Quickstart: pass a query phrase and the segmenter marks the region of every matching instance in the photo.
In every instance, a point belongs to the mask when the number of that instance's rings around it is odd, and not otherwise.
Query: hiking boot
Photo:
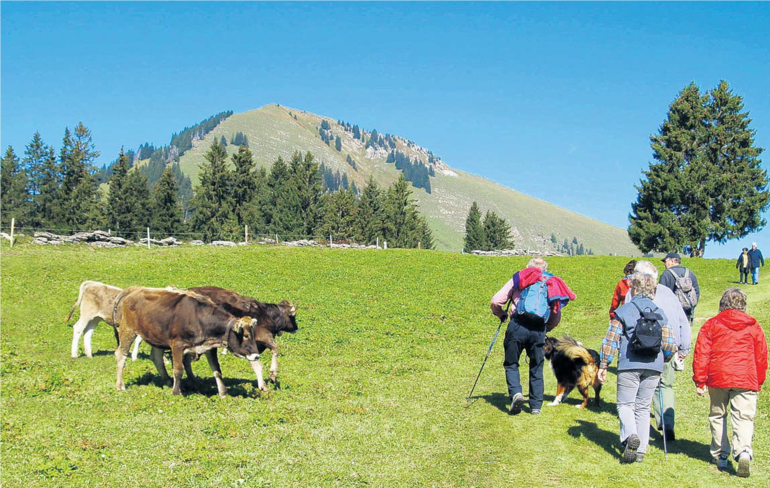
[[[738,460],[737,476],[746,478],[750,476],[750,467],[751,457],[748,452],[744,452],[739,455]]]
[[[646,454],[637,452],[635,462],[637,463],[641,463],[644,461],[644,457],[645,455]]]
[[[674,441],[676,440],[674,430],[672,429],[665,429],[664,432],[665,440],[668,442]]]
[[[628,463],[632,463],[636,462],[637,453],[636,451],[640,445],[640,438],[635,434],[631,434],[626,440],[623,455],[621,462]]]
[[[513,397],[509,410],[509,414],[518,415],[522,409],[522,405],[526,402],[522,393],[516,393]]]
[[[716,465],[719,471],[724,471],[728,469],[729,463],[729,456],[725,454],[722,454],[717,457],[713,457],[711,460],[712,463]]]
[[[539,409],[532,409],[531,412],[532,415],[537,415],[541,414],[541,410]]]

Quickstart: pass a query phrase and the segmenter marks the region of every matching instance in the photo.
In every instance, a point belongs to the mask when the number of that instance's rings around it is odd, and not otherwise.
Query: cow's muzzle
[[[261,354],[255,353],[247,356],[246,357],[247,360],[251,361],[255,361],[259,359]]]

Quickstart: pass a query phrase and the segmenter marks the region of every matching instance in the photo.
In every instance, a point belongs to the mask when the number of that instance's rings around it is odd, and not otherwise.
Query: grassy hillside
[[[416,188],[414,194],[432,226],[439,249],[458,251],[462,246],[465,219],[472,202],[478,201],[483,211],[494,210],[506,218],[512,226],[517,248],[553,249],[550,239],[552,233],[556,235],[559,243],[574,237],[597,254],[638,255],[639,251],[630,241],[625,230],[611,226],[523,194],[483,178],[454,170],[441,160],[429,163],[427,150],[399,136],[396,149],[409,156],[434,166],[436,177],[431,179],[432,193]],[[268,105],[259,109],[230,116],[203,139],[194,143],[194,147],[183,155],[180,162],[182,170],[197,184],[199,167],[210,144],[223,135],[228,141],[238,132],[244,132],[259,166],[269,166],[279,155],[288,159],[295,150],[309,151],[330,168],[347,173],[350,180],[360,189],[371,174],[382,185],[390,185],[399,175],[393,164],[385,164],[388,152],[368,150],[332,119],[327,118],[333,135],[342,137],[342,150],[338,151],[324,143],[319,135],[318,129],[323,118],[314,114],[276,105]],[[355,171],[346,161],[348,154],[356,163]],[[237,148],[228,145],[228,151],[231,155]]]
[[[488,311],[488,299],[526,259],[491,258],[415,250],[359,251],[251,247],[245,248],[109,249],[95,251],[85,246],[39,247],[22,245],[10,250],[2,241],[2,332],[0,343],[3,487],[58,486],[236,487],[357,486],[398,487],[431,486],[682,486],[768,486],[770,482],[770,401],[766,390],[761,393],[754,441],[755,459],[752,478],[744,481],[708,465],[708,401],[694,395],[689,357],[687,370],[677,376],[677,441],[669,446],[668,462],[664,462],[660,437],[655,432],[644,465],[618,466],[615,370],[611,369],[601,409],[576,410],[576,393],[561,407],[545,407],[542,415],[507,416],[501,338],[497,342],[470,405],[465,400],[497,323]],[[222,367],[231,396],[219,400],[205,360],[193,364],[199,383],[186,382],[187,395],[173,398],[170,389],[160,386],[145,347],[141,360],[126,365],[127,392],[115,392],[114,340],[109,326],[101,324],[94,335],[95,359],[68,357],[72,330],[62,322],[76,298],[79,283],[87,278],[117,285],[221,285],[263,300],[291,299],[299,306],[297,334],[281,336],[280,387],[260,397],[246,361],[222,355]],[[596,349],[606,328],[609,299],[626,259],[609,257],[551,258],[549,267],[571,284],[579,299],[567,308],[557,334],[569,334]],[[717,311],[717,298],[737,278],[731,260],[685,262],[697,273],[704,293],[695,328]],[[770,323],[770,291],[764,286],[748,287],[750,311],[766,326]],[[547,401],[557,389],[551,371],[545,371]]]

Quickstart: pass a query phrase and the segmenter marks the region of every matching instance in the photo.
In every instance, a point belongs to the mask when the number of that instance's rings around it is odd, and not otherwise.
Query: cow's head
[[[287,300],[284,300],[278,304],[257,302],[259,312],[258,316],[259,320],[259,326],[267,328],[275,335],[279,335],[285,332],[294,333],[299,329],[296,320],[297,307]]]
[[[227,348],[237,357],[244,358],[250,361],[254,361],[260,358],[260,353],[254,334],[254,329],[257,321],[249,317],[243,317],[236,320],[230,329],[227,339]]]

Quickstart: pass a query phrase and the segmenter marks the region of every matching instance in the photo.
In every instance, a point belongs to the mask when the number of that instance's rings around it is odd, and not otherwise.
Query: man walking
[[[686,315],[691,324],[694,317],[694,310],[698,303],[700,296],[700,291],[696,275],[689,269],[681,265],[681,256],[677,253],[668,253],[662,260],[667,269],[662,274],[660,278],[660,283],[673,291],[679,300]]]
[[[546,272],[548,263],[541,258],[532,258],[525,269],[517,272],[513,276],[494,296],[491,301],[491,312],[502,319],[506,316],[504,307],[507,301],[511,301],[509,322],[505,335],[504,344],[505,354],[504,365],[510,401],[509,414],[519,415],[525,402],[519,374],[519,362],[522,351],[526,351],[529,362],[529,399],[530,413],[534,415],[540,414],[543,401],[544,389],[543,369],[544,363],[544,348],[546,332],[551,330],[559,324],[561,317],[561,309],[570,301],[577,298],[561,279]],[[546,303],[538,299],[543,293],[547,296]]]
[[[761,252],[757,247],[756,242],[752,243],[752,248],[748,252],[749,264],[752,274],[752,284],[756,286],[759,282],[759,269],[760,265],[764,267],[764,261],[763,256]]]

